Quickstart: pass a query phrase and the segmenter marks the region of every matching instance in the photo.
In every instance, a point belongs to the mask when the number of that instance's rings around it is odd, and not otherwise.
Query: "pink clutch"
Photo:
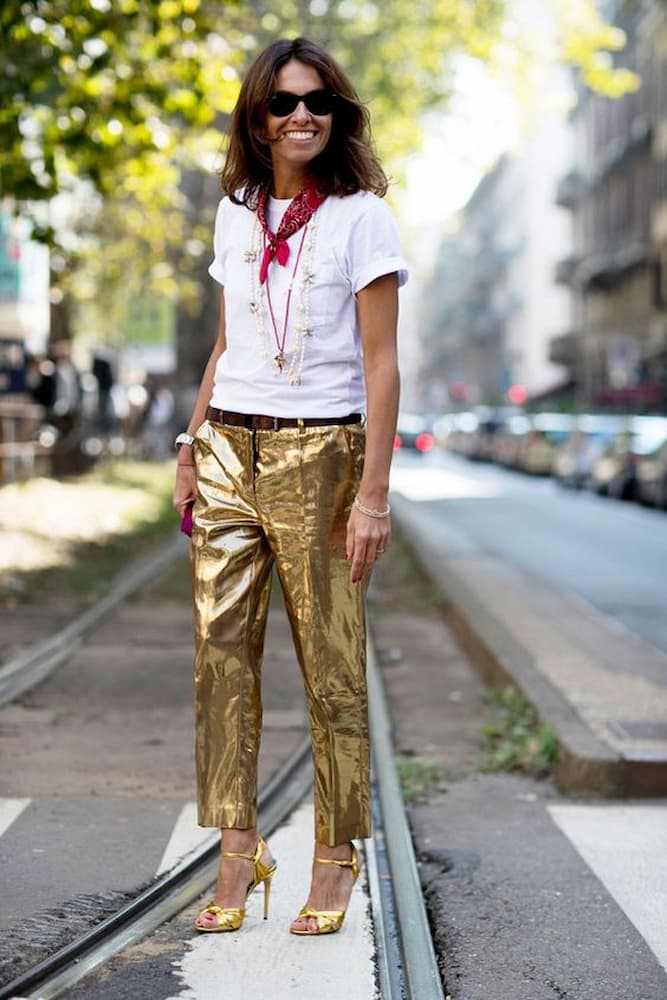
[[[192,536],[193,524],[193,519],[192,515],[193,507],[193,503],[190,501],[184,509],[180,525],[180,531],[188,536]]]

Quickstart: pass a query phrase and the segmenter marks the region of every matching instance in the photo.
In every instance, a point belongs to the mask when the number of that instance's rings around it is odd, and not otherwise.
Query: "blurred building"
[[[460,231],[442,243],[434,276],[423,310],[422,338],[424,363],[421,380],[428,409],[441,409],[453,401],[465,405],[540,397],[561,391],[569,376],[567,370],[550,356],[550,342],[571,323],[569,294],[553,280],[556,261],[571,254],[571,235],[567,213],[555,203],[555,189],[571,157],[568,124],[556,115],[545,115],[515,155],[505,155],[481,181],[464,210]]]
[[[49,257],[47,248],[30,240],[30,227],[27,220],[15,214],[13,203],[6,199],[0,201],[0,485],[35,469],[35,449],[31,440],[40,423],[43,409],[32,402],[28,377],[32,356],[44,349],[49,329]]]
[[[49,328],[49,257],[47,248],[30,240],[30,227],[26,219],[14,214],[13,205],[8,200],[0,201],[0,400],[4,406],[7,397],[18,397],[26,391],[26,353],[34,354],[44,350]]]
[[[641,79],[641,89],[616,101],[582,90],[572,118],[574,134],[573,166],[562,176],[557,195],[558,203],[572,213],[574,243],[572,252],[561,259],[556,270],[556,279],[573,292],[573,325],[551,341],[551,359],[567,366],[576,385],[576,397],[587,406],[663,411],[667,403],[667,5],[661,0],[625,1],[615,4],[615,21],[626,33],[628,42],[617,62],[635,71]]]

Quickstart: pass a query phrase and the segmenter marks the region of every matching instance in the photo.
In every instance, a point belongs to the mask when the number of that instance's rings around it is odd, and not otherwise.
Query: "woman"
[[[230,145],[222,180],[225,195],[217,211],[211,274],[222,286],[219,334],[204,374],[187,435],[180,435],[174,505],[181,510],[194,501],[193,562],[196,645],[195,673],[196,741],[200,825],[222,828],[222,854],[214,901],[196,918],[199,931],[230,931],[242,926],[248,892],[264,883],[266,917],[275,861],[256,828],[256,766],[261,724],[260,672],[272,567],[277,566],[308,701],[315,770],[315,847],[309,899],[289,929],[296,934],[321,934],[339,931],[359,868],[354,839],[370,836],[368,723],[366,698],[364,601],[369,569],[390,543],[388,484],[399,394],[396,353],[397,287],[408,278],[392,216],[382,200],[387,180],[370,147],[367,113],[340,67],[316,42],[300,39],[273,43],[256,59],[245,78],[232,119]]]

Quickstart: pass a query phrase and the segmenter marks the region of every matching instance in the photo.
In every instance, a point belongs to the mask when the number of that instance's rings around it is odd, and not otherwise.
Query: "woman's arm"
[[[363,347],[367,402],[367,426],[365,460],[358,498],[367,507],[377,510],[386,510],[389,487],[389,474],[396,428],[400,387],[397,357],[398,287],[397,274],[393,273],[377,278],[357,294],[357,309]],[[391,538],[390,519],[369,517],[353,506],[347,526],[347,553],[351,563],[351,582],[359,582],[366,567],[374,562],[379,552],[386,550]]]
[[[218,334],[202,378],[192,415],[187,427],[187,433],[193,435],[203,422],[212,396],[214,376],[218,359],[224,352],[226,348],[224,290],[221,299]],[[176,479],[172,505],[180,512],[184,506],[196,499],[196,480],[193,453],[193,447],[189,445],[181,445],[178,452]]]

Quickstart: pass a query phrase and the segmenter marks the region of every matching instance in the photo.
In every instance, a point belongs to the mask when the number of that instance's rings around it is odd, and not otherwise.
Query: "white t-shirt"
[[[394,218],[386,204],[371,192],[362,192],[342,198],[330,195],[311,218],[295,273],[303,229],[289,238],[290,255],[285,267],[274,260],[269,267],[271,307],[281,341],[289,288],[294,274],[284,351],[286,362],[281,373],[274,359],[279,350],[268,306],[266,284],[260,286],[258,276],[262,234],[254,212],[225,198],[218,205],[214,236],[214,259],[208,271],[224,288],[227,348],[216,365],[211,406],[234,411],[286,417],[338,417],[353,412],[365,412],[365,391],[360,334],[356,310],[355,294],[381,275],[397,272],[399,285],[405,284],[408,275]],[[275,232],[290,200],[268,200],[268,225]],[[297,332],[300,325],[311,331],[305,336]],[[310,271],[311,280],[303,282]]]

